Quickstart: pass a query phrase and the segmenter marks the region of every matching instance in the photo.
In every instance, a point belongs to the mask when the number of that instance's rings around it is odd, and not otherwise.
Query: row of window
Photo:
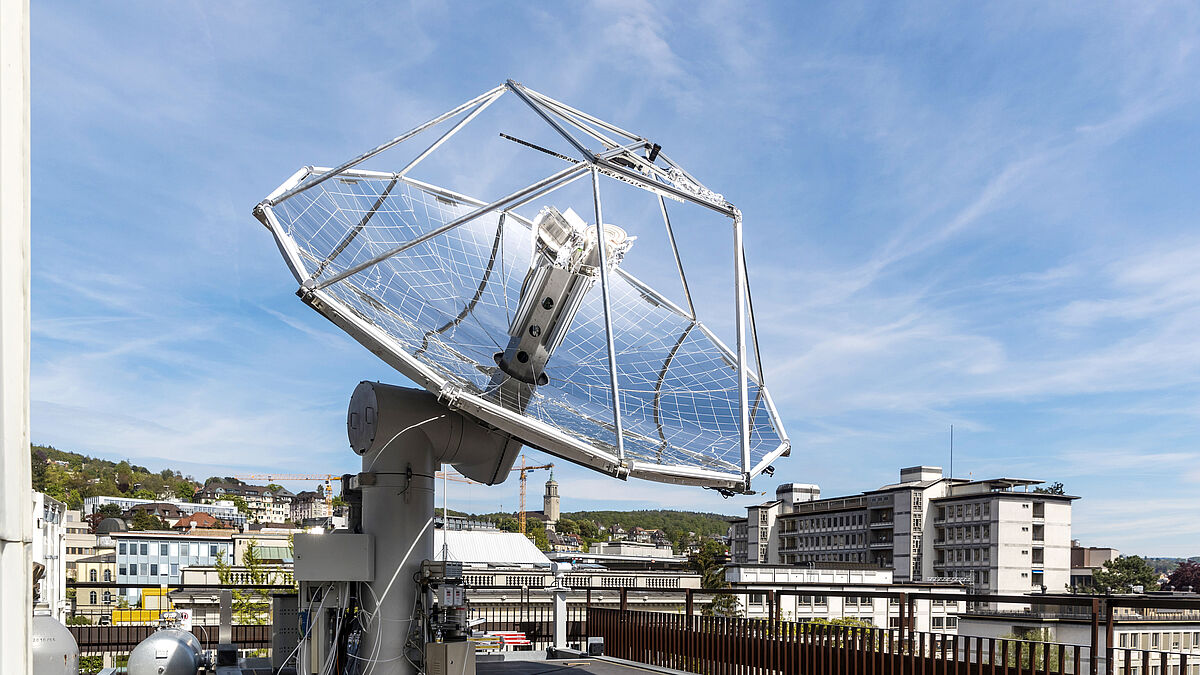
[[[849,533],[847,534],[801,536],[799,537],[785,537],[782,541],[782,547],[791,549],[800,548],[833,547],[862,545],[867,541],[864,533]]]
[[[168,575],[175,577],[179,575],[180,571],[179,564],[175,563],[168,564],[148,563],[141,563],[139,564],[120,565],[118,572],[119,576],[164,576]]]
[[[1154,649],[1185,650],[1200,649],[1200,631],[1196,632],[1160,632],[1122,633],[1118,636],[1118,646],[1122,648],[1141,649],[1147,650]]]
[[[990,570],[971,570],[951,568],[943,569],[939,569],[935,568],[935,573],[940,576],[969,579],[978,586],[987,586],[990,582]]]
[[[935,539],[935,543],[951,542],[958,541],[985,541],[990,539],[990,525],[979,525],[942,528],[936,528]]]
[[[90,569],[89,572],[89,582],[98,582],[98,574],[96,569]],[[112,582],[112,571],[108,569],[103,571],[103,582]]]
[[[942,629],[957,629],[958,625],[958,617],[952,616],[933,616],[931,619],[931,628],[935,630]]]
[[[159,556],[170,556],[189,555],[193,557],[204,555],[215,557],[221,552],[230,553],[226,548],[232,545],[222,544],[202,544],[195,542],[148,543],[144,542],[120,542],[118,546],[118,554],[123,555],[150,555],[152,551],[156,551]]]
[[[986,547],[982,548],[966,549],[953,549],[942,551],[938,551],[939,554],[944,553],[944,557],[939,557],[935,564],[940,565],[948,563],[964,562],[968,563],[973,562],[988,562],[990,555],[990,549]]]
[[[986,517],[990,517],[990,502],[978,502],[971,503],[941,506],[937,507],[936,520],[943,520],[949,518],[964,518],[968,519]]]
[[[820,529],[843,528],[861,526],[865,523],[865,514],[861,513],[839,515],[811,517],[796,520],[793,530],[802,531],[807,531]]]
[[[782,556],[784,564],[795,564],[809,562],[865,562],[865,555],[862,551],[855,553],[834,553],[810,554],[786,555]]]
[[[84,555],[91,554],[95,553],[96,548],[82,547],[66,547],[66,555]]]

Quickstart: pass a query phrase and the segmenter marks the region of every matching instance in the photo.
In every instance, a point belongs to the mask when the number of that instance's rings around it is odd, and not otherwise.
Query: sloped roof
[[[448,545],[450,559],[465,563],[488,564],[549,564],[549,559],[526,537],[518,533],[472,530],[448,530],[434,530],[434,548],[435,558],[440,558],[444,540]]]

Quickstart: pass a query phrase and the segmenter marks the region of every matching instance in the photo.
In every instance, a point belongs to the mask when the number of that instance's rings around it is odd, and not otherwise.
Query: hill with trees
[[[71,509],[81,509],[84,498],[95,496],[120,496],[144,499],[158,499],[164,496],[190,502],[199,486],[194,478],[169,469],[155,472],[125,460],[118,462],[94,458],[78,453],[61,450],[50,446],[32,445],[31,453],[32,487],[64,503]]]

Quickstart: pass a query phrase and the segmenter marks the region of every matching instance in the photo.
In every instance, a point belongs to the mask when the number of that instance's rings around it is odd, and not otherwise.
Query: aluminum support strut
[[[597,238],[597,248],[599,253],[600,269],[610,379],[616,440],[617,457],[624,463],[625,457],[621,410],[620,405],[621,401],[616,360],[616,354],[613,327],[609,279],[608,256],[602,216],[602,207],[599,189],[599,171],[593,167],[592,172]]]

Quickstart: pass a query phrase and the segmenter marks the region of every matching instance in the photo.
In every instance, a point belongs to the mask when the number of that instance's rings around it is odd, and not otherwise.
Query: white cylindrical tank
[[[73,636],[68,628],[53,617],[44,605],[40,605],[35,609],[32,626],[32,667],[34,675],[78,675],[80,650]]]
[[[203,665],[203,656],[200,643],[192,633],[178,628],[162,628],[143,640],[131,653],[126,667],[129,675],[195,675]]]

